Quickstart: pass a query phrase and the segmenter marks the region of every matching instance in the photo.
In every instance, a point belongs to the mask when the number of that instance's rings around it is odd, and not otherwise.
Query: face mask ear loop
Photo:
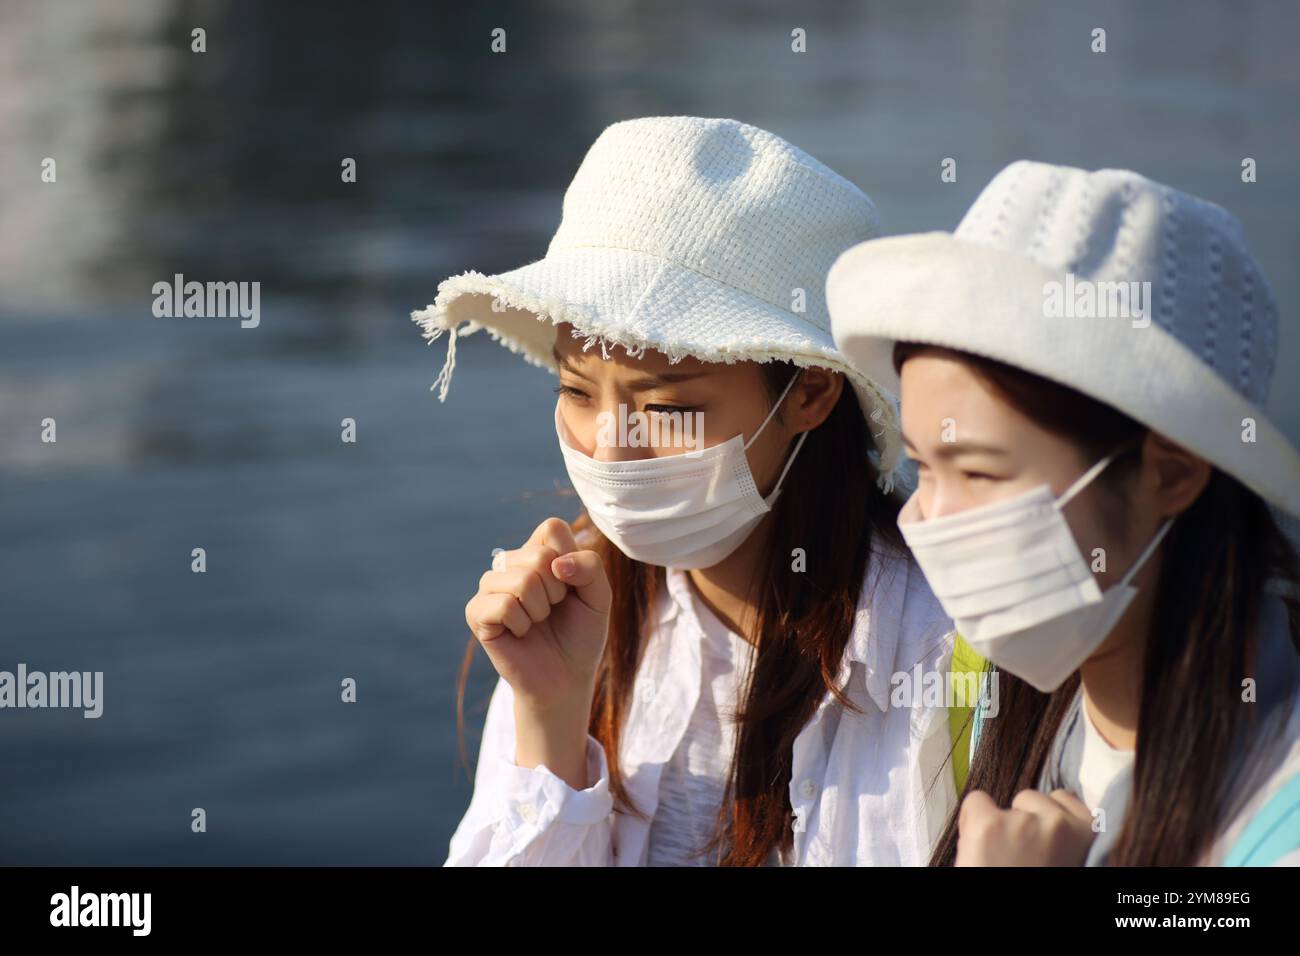
[[[776,413],[801,373],[803,369],[799,369],[792,377],[781,394],[776,401],[761,425],[751,438],[743,445],[743,449],[747,451],[748,449],[763,431]]]
[[[1112,452],[1092,466],[1071,485],[1056,501],[1056,506],[1058,510],[1062,509],[1096,477],[1118,455],[1118,450]]]
[[[809,432],[805,431],[800,436],[780,475],[776,484],[773,489],[772,495],[780,490],[784,480],[804,441],[808,436]]]
[[[1141,554],[1121,580],[1120,586],[1126,586],[1141,568],[1154,551],[1173,524],[1174,517],[1168,517]]]

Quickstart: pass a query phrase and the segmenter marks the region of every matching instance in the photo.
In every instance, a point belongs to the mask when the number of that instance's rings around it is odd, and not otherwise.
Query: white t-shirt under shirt
[[[1291,642],[1286,607],[1275,595],[1262,604],[1259,629],[1256,700],[1250,705],[1259,709],[1252,727],[1243,728],[1244,739],[1233,748],[1234,763],[1225,781],[1224,823],[1197,865],[1219,865],[1231,861],[1250,861],[1249,865],[1300,865],[1300,845],[1287,845],[1291,832],[1254,828],[1255,819],[1272,820],[1274,813],[1295,812],[1289,785],[1300,776],[1300,665]],[[1061,787],[1077,794],[1093,813],[1102,808],[1107,814],[1106,826],[1093,841],[1085,865],[1104,865],[1119,834],[1131,794],[1135,753],[1112,748],[1100,735],[1087,712],[1081,687],[1063,718],[1037,787],[1045,793]],[[1275,797],[1283,803],[1277,811],[1268,806]]]
[[[1078,776],[1082,792],[1079,796],[1090,810],[1095,811],[1101,804],[1103,796],[1110,785],[1122,772],[1132,766],[1134,759],[1134,751],[1117,749],[1109,744],[1098,731],[1088,711],[1086,699],[1079,702],[1083,714],[1084,738]]]

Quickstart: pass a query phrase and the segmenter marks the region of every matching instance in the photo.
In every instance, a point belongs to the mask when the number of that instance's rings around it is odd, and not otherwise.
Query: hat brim
[[[900,385],[891,358],[896,341],[940,345],[1002,361],[1065,385],[1117,409],[1221,468],[1281,510],[1300,516],[1300,453],[1263,413],[1154,320],[1143,325],[1128,318],[1050,318],[1044,312],[1045,283],[1065,281],[1066,274],[1005,251],[960,239],[949,233],[937,232],[869,240],[840,254],[827,276],[827,298],[835,344],[867,375],[896,394]],[[1254,441],[1243,439],[1248,418],[1254,422]]]
[[[527,266],[494,276],[470,271],[442,281],[432,306],[411,314],[430,340],[459,327],[462,336],[484,328],[495,339],[539,366],[556,370],[553,352],[559,323],[572,325],[575,337],[587,339],[587,346],[621,346],[634,354],[647,348],[666,354],[672,362],[689,356],[705,362],[788,361],[803,367],[816,366],[843,373],[852,384],[875,437],[881,472],[891,477],[901,453],[896,401],[846,360],[836,348],[830,333],[803,317],[660,257],[622,249],[583,248],[558,251]]]

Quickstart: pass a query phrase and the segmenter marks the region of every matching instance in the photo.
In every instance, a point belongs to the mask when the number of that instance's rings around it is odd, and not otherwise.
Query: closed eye
[[[648,412],[660,414],[681,413],[685,414],[697,410],[700,406],[679,406],[660,404],[647,404],[644,409]]]

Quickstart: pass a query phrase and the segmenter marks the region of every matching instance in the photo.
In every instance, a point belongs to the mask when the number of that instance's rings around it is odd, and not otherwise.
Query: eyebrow
[[[699,378],[709,374],[707,370],[691,372],[687,371],[679,372],[667,372],[642,376],[627,384],[627,388],[632,391],[646,391],[665,385],[683,382]],[[564,356],[560,354],[557,348],[553,348],[553,355],[558,367],[590,382],[590,377],[581,372]]]
[[[936,456],[947,458],[969,453],[980,453],[998,456],[1006,456],[1009,451],[1000,447],[981,443],[957,441],[958,442],[942,442],[935,451]],[[916,447],[904,432],[902,437],[905,448],[909,451],[917,451]]]
[[[553,358],[556,363],[558,368],[586,380],[591,381],[590,377],[583,373],[558,351],[558,348],[553,347],[552,352]]]

